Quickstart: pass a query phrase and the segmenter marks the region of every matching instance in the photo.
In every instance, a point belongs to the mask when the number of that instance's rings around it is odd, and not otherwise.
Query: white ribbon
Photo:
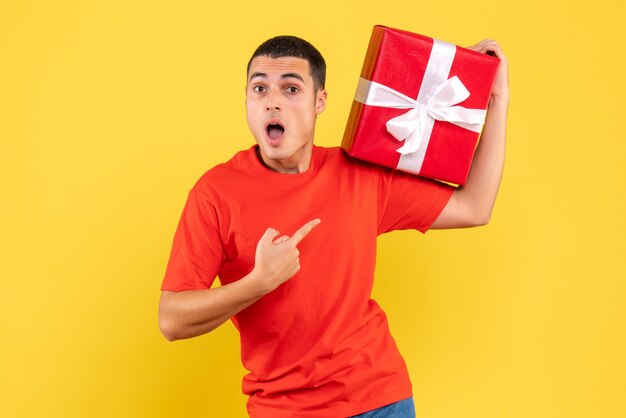
[[[417,99],[413,99],[382,84],[360,78],[354,99],[366,105],[411,110],[386,122],[386,126],[389,133],[404,144],[397,151],[402,154],[398,167],[412,172],[419,173],[435,120],[449,122],[474,132],[480,133],[487,112],[482,109],[470,109],[455,105],[467,99],[471,94],[457,76],[448,79],[450,69],[456,50],[456,46],[435,39],[431,54]]]

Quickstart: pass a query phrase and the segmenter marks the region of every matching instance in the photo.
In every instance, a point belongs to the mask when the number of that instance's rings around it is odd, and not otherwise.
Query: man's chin
[[[297,163],[296,159],[305,158],[306,152],[301,152],[308,147],[306,143],[298,147],[288,146],[287,142],[282,141],[276,146],[271,145],[264,137],[260,142],[257,138],[258,149],[262,158],[266,165],[274,163],[281,165]]]
[[[277,149],[275,148],[266,149],[262,147],[258,147],[260,151],[256,153],[263,165],[274,171],[283,172],[292,172],[293,168],[300,165],[300,156],[292,150]]]
[[[285,160],[289,160],[292,156],[287,150],[275,147],[271,147],[267,146],[265,147],[259,145],[260,155],[266,163],[269,162],[279,162]]]

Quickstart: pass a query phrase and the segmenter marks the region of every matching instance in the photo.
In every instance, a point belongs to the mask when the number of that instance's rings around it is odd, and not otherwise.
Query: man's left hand
[[[485,39],[476,44],[466,48],[472,50],[482,53],[489,53],[496,56],[500,59],[500,63],[492,91],[491,95],[492,99],[503,99],[509,101],[508,63],[507,59],[498,43],[494,40],[490,39]]]

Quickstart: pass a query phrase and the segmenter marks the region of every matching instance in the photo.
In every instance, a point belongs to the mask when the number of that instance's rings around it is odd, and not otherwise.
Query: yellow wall
[[[168,343],[156,326],[159,289],[174,232],[188,189],[205,170],[254,143],[245,123],[244,104],[245,65],[255,46],[272,35],[293,34],[309,40],[321,50],[328,62],[329,106],[318,122],[317,145],[339,145],[372,26],[383,23],[466,46],[490,36],[500,42],[510,61],[511,98],[505,175],[491,225],[478,229],[428,232],[398,232],[380,238],[376,296],[389,314],[392,330],[410,368],[419,418],[626,417],[625,199],[626,151],[623,118],[625,107],[624,8],[618,0],[578,1],[480,1],[398,1],[345,3],[321,0],[312,3],[241,1],[220,6],[200,1],[1,1],[0,6],[0,412],[3,417],[245,417],[237,334],[231,323],[200,338]]]

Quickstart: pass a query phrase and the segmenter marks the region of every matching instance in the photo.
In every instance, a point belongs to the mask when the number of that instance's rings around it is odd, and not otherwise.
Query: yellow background
[[[494,0],[473,1],[293,2],[238,1],[219,6],[207,1],[1,1],[0,8],[0,415],[4,417],[245,417],[238,335],[230,322],[207,336],[171,343],[162,338],[157,325],[159,290],[177,221],[189,189],[204,171],[254,142],[244,119],[245,64],[256,46],[273,35],[294,34],[310,41],[323,52],[328,64],[328,108],[318,121],[317,145],[339,145],[373,24],[386,24],[466,46],[488,37],[498,40],[509,58],[511,90],[505,173],[491,225],[465,230],[393,233],[380,238],[375,295],[389,315],[392,330],[412,375],[418,418],[626,417],[626,373],[625,128],[624,6],[618,1],[528,1],[516,5]]]

